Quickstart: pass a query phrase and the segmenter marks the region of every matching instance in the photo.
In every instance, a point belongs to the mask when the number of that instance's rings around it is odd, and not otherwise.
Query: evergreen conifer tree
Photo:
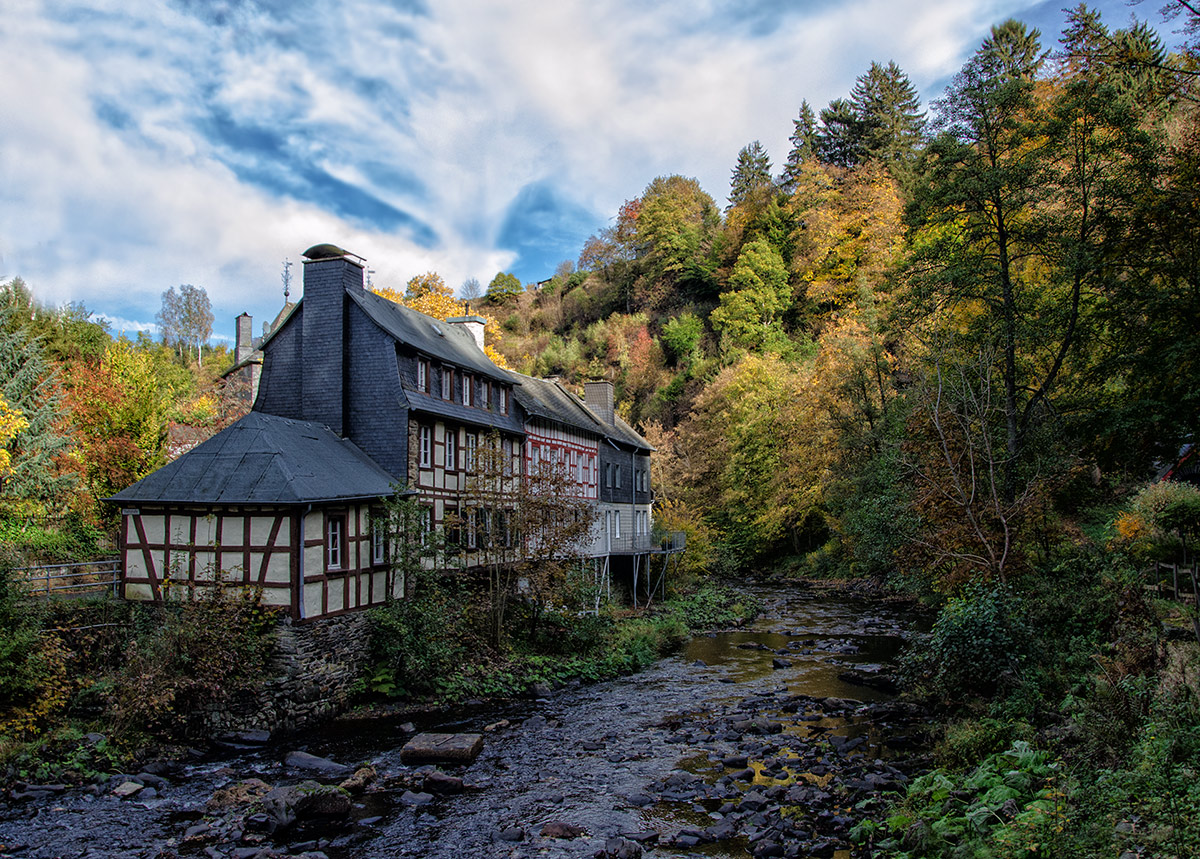
[[[874,61],[867,72],[859,76],[851,93],[850,103],[859,122],[857,132],[865,158],[880,162],[892,171],[912,163],[920,146],[925,126],[925,115],[920,109],[919,96],[907,76],[896,63],[890,62],[885,66]]]
[[[730,208],[744,202],[754,190],[772,185],[771,164],[767,151],[759,141],[755,140],[740,150],[736,165],[731,176]]]
[[[795,190],[796,182],[801,165],[816,157],[818,137],[815,113],[806,100],[802,100],[798,119],[793,120],[794,130],[790,140],[792,147],[786,160],[779,184],[782,190],[790,194]]]

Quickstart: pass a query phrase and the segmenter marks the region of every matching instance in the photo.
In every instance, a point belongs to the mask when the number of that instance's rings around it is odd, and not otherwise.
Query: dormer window
[[[499,386],[498,391],[498,406],[500,414],[504,415],[508,415],[508,389],[503,386]]]
[[[479,405],[482,409],[490,409],[490,399],[491,383],[487,382],[482,382],[480,390],[481,396]]]
[[[461,403],[465,406],[471,406],[473,398],[473,379],[471,375],[464,373],[462,375],[462,382]]]
[[[441,395],[443,400],[451,400],[453,393],[453,370],[447,367],[443,367],[441,373]]]
[[[423,359],[417,360],[417,389],[422,392],[429,393],[429,363]]]

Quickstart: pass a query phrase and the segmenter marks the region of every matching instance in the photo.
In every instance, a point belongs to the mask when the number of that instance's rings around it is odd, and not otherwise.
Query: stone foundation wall
[[[232,731],[265,730],[272,732],[291,732],[336,715],[347,705],[353,686],[369,659],[369,628],[366,613],[355,613],[297,623],[285,617],[279,621],[276,631],[276,647],[268,672],[268,678],[259,690],[243,694],[210,709],[204,721],[207,731],[214,735]]]

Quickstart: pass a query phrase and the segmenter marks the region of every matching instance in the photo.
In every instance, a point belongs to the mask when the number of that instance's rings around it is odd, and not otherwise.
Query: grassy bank
[[[534,618],[528,604],[513,612],[504,648],[489,647],[480,629],[478,605],[434,589],[416,600],[395,603],[371,613],[374,663],[363,683],[364,698],[375,699],[401,699],[447,705],[473,699],[513,697],[527,693],[535,684],[554,685],[577,679],[590,682],[636,671],[678,648],[696,630],[736,626],[758,613],[752,598],[721,586],[705,585],[641,612],[609,608],[592,615],[566,611],[540,611]]]

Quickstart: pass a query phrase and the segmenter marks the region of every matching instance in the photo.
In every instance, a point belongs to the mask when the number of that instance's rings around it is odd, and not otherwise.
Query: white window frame
[[[381,520],[377,520],[372,523],[371,538],[371,554],[372,564],[376,566],[386,563],[387,559],[387,548],[386,531]]]
[[[444,469],[453,471],[458,469],[458,459],[458,433],[457,428],[446,427],[445,431],[444,446]]]
[[[471,473],[475,468],[475,464],[478,439],[477,434],[473,432],[467,432],[465,435],[465,441],[463,453],[463,469]]]
[[[498,389],[498,402],[500,415],[508,415],[508,389],[502,385]]]
[[[432,468],[432,427],[428,425],[421,425],[419,429],[419,467],[424,468]]]
[[[441,396],[443,400],[451,400],[453,396],[453,386],[454,374],[452,369],[447,367],[442,367],[442,385]]]
[[[472,405],[473,395],[473,378],[470,374],[464,373],[460,375],[462,380],[461,405],[469,407]]]
[[[327,514],[326,523],[326,547],[325,558],[327,570],[341,570],[345,568],[343,558],[346,548],[345,543],[346,539],[347,519],[343,514]]]
[[[417,364],[417,387],[419,391],[428,393],[429,389],[429,367],[428,362],[423,359],[418,359]]]

